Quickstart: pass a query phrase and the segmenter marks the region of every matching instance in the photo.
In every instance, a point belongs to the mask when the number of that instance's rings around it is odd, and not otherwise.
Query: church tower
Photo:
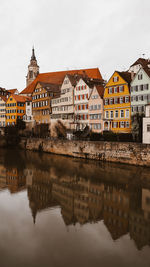
[[[32,81],[36,78],[39,73],[39,65],[38,67],[37,62],[34,51],[34,47],[33,46],[31,60],[30,59],[30,64],[28,66],[28,72],[26,78],[26,86],[28,86],[31,82],[32,84]]]

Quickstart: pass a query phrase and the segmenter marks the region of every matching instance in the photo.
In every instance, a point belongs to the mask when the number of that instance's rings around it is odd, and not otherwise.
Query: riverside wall
[[[40,139],[34,138],[28,139],[22,139],[20,145],[21,148],[24,149],[36,151],[41,151],[56,154],[68,156],[80,158],[89,159],[100,161],[114,162],[119,163],[124,163],[134,165],[145,166],[150,167],[150,145],[133,143],[108,142],[98,141],[79,141],[57,140]]]

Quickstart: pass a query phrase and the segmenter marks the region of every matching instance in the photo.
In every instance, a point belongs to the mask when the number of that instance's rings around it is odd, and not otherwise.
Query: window
[[[124,128],[124,122],[120,122],[120,128]]]
[[[143,76],[142,74],[138,74],[138,80],[142,80]]]
[[[128,108],[126,111],[126,118],[129,118],[129,113],[130,115]]]
[[[117,128],[118,127],[118,123],[116,122],[113,123],[113,128]]]
[[[105,105],[108,105],[108,99],[105,99]]]
[[[105,118],[108,119],[109,117],[109,112],[107,110],[105,113]]]
[[[117,82],[119,79],[118,75],[117,77],[116,75],[113,79],[113,82]]]
[[[109,90],[109,94],[112,94],[112,87],[110,87]]]
[[[118,91],[118,87],[114,87],[114,93],[117,93]]]
[[[113,98],[110,98],[110,105],[114,104],[113,103]]]
[[[148,124],[147,127],[147,132],[150,132],[150,124]]]
[[[113,118],[113,111],[110,111],[110,118]]]
[[[120,118],[124,118],[124,110],[120,110]]]
[[[118,118],[118,110],[116,110],[115,113],[115,118]]]
[[[143,88],[144,86],[144,90],[148,90],[149,86],[149,84],[144,84]]]
[[[140,85],[139,87],[142,92],[143,90],[143,85]]]
[[[114,103],[117,104],[118,102],[118,98],[114,98]]]
[[[124,90],[124,86],[119,86],[119,92],[123,92]]]
[[[126,128],[129,128],[130,124],[128,120],[126,123]]]
[[[125,103],[128,103],[129,101],[129,96],[126,96],[125,99]]]
[[[123,97],[120,97],[120,103],[123,103]]]

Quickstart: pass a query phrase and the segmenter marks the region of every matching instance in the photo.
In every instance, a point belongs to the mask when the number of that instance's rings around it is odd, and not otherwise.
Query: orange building
[[[25,109],[25,101],[26,101],[28,97],[21,96],[17,95],[10,95],[6,103],[6,125],[15,125],[18,117],[18,119],[22,119],[25,114],[26,110]]]
[[[121,72],[115,71],[113,75],[111,77],[106,85],[104,95],[104,130],[110,130],[114,132],[118,132],[129,133],[131,132],[131,106],[130,91],[131,73],[127,72]]]

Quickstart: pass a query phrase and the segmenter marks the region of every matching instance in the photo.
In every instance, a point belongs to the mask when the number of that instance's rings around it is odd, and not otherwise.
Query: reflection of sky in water
[[[81,226],[78,222],[74,225],[66,226],[62,216],[62,211],[59,203],[55,206],[38,211],[35,225],[33,224],[33,220],[31,210],[29,206],[29,201],[26,190],[12,194],[6,189],[0,192],[0,266],[4,267],[7,266],[17,267],[32,266],[62,266],[85,266],[89,267],[106,266],[125,266],[148,267],[150,263],[150,247],[147,245],[140,250],[136,248],[134,241],[130,239],[129,233],[123,235],[114,241],[112,238],[110,233],[104,224],[103,220],[95,223],[92,221]],[[52,172],[54,175],[54,169],[56,168],[51,161]],[[71,164],[69,159],[65,159],[66,163]],[[149,189],[145,192],[148,196]],[[29,178],[29,183],[33,184]],[[37,175],[34,181],[37,181]],[[79,163],[77,163],[76,168],[78,167]],[[43,173],[45,173],[43,168]]]

